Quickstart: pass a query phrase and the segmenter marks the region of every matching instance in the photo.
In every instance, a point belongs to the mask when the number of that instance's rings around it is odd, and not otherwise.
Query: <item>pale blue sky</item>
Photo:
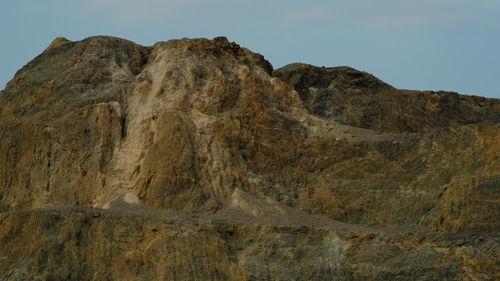
[[[157,41],[180,38],[227,36],[230,40],[262,54],[277,68],[292,62],[302,62],[322,66],[348,65],[371,73],[398,88],[425,90],[448,90],[468,94],[500,98],[500,0],[328,0],[266,0],[241,1],[231,0],[86,0],[0,0],[0,32],[2,36],[0,74],[0,90],[16,71],[39,53],[57,36],[63,36],[71,40],[78,40],[95,35],[110,35],[125,38],[143,45],[150,45]]]

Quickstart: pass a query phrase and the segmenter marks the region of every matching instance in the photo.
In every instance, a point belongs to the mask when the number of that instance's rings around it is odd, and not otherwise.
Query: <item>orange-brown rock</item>
[[[500,157],[500,101],[446,92],[421,92],[396,89],[372,76],[347,67],[323,68],[296,63],[275,71],[263,57],[223,38],[170,40],[147,48],[119,38],[98,36],[75,42],[59,39],[19,71],[0,94],[0,210],[0,280],[402,280],[494,280],[498,273]]]

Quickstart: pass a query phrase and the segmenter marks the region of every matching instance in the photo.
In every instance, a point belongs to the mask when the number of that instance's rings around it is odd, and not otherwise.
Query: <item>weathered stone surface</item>
[[[164,213],[136,214],[72,207],[9,212],[1,214],[0,243],[0,270],[3,280],[305,280],[492,280],[498,269],[498,237],[484,234],[414,232],[400,231],[371,231],[352,233],[347,229],[315,228],[296,226],[247,224],[243,221],[237,224],[221,220],[213,220],[208,217],[180,216]]]
[[[500,123],[500,101],[496,99],[489,99],[482,97],[460,95],[452,92],[414,91],[396,89],[371,75],[348,67],[336,67],[328,68],[296,63],[288,65],[273,72],[273,75],[294,86],[301,96],[308,111],[313,114],[329,120],[335,120],[352,126],[391,132],[429,132],[435,129],[465,124],[484,123]]]
[[[73,42],[60,37],[30,63],[23,67],[0,95],[0,209],[4,211],[0,228],[0,279],[11,280],[243,280],[494,280],[498,269],[498,234],[500,227],[500,100],[446,93],[397,90],[369,74],[345,67],[321,68],[297,63],[275,71],[263,57],[222,38],[173,40],[144,47],[122,39],[101,36]]]

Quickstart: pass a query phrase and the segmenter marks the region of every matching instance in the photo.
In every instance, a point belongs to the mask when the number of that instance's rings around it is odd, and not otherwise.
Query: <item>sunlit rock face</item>
[[[495,280],[498,268],[500,169],[500,100],[446,93],[398,90],[367,73],[346,67],[323,68],[297,63],[275,70],[263,57],[223,38],[172,40],[145,47],[123,39],[99,36],[75,42],[58,37],[45,51],[17,72],[0,95],[0,246],[0,280]]]

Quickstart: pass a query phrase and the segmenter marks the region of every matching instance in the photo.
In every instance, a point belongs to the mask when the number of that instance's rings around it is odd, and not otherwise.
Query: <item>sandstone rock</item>
[[[0,95],[0,212],[0,279],[7,280],[329,280],[494,280],[498,257],[500,162],[500,101],[446,92],[421,92],[395,89],[371,75],[348,67],[322,68],[297,63],[275,71],[263,57],[223,38],[170,40],[147,48],[119,38],[98,36],[75,42],[57,38],[45,51],[17,72]]]

